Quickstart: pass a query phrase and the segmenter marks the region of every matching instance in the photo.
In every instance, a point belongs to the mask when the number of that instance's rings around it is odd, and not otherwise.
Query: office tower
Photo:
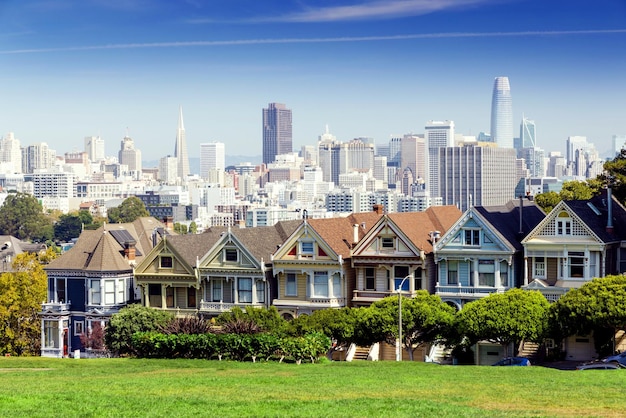
[[[209,178],[209,171],[225,171],[225,144],[220,142],[213,142],[209,143],[204,143],[200,144],[200,176],[204,179]]]
[[[511,93],[508,77],[496,77],[493,89],[491,113],[491,137],[493,142],[497,143],[500,148],[513,148],[513,117]]]
[[[439,191],[439,177],[437,176],[439,159],[438,158],[438,149],[442,147],[451,147],[455,146],[454,142],[455,134],[455,127],[453,121],[434,121],[430,120],[425,127],[425,138],[428,149],[428,168],[426,180],[427,187],[431,196],[435,197],[440,196]]]
[[[567,165],[565,157],[562,156],[560,152],[554,151],[549,153],[548,162],[547,172],[546,173],[547,177],[551,177],[560,178],[566,175],[566,171]]]
[[[320,141],[318,144],[318,151],[319,165],[322,169],[323,173],[323,178],[325,182],[332,182],[339,186],[339,175],[357,171],[366,173],[374,169],[374,143],[364,143],[360,140],[356,139],[346,143],[327,141]]]
[[[461,147],[438,148],[439,162],[439,168],[438,172],[440,193],[443,205],[457,205],[463,212],[472,206],[480,206],[503,205],[515,197],[515,188],[518,182],[516,163],[516,151],[512,148],[487,147],[475,146],[465,146]]]
[[[22,148],[22,172],[29,174],[34,173],[35,170],[45,170],[53,167],[56,156],[56,151],[49,149],[48,144],[44,142],[41,142]]]
[[[373,176],[375,179],[383,181],[386,186],[388,183],[387,156],[382,155],[374,156],[374,161]]]
[[[0,143],[0,163],[3,163],[3,171],[8,174],[21,173],[22,171],[22,153],[19,140],[15,138],[13,133],[9,131]]]
[[[411,172],[411,179],[416,180],[419,178],[424,179],[427,177],[427,147],[425,138],[417,135],[407,134],[403,136],[401,143],[401,152],[400,167],[402,171],[406,170],[408,168]],[[402,178],[405,178],[404,173]]]
[[[262,112],[263,120],[263,163],[268,164],[274,162],[276,155],[292,153],[292,111],[283,104],[277,103],[269,103],[268,108],[264,108]]]
[[[537,146],[536,137],[536,125],[534,121],[527,118],[523,116],[522,121],[520,125],[520,138],[521,148],[532,148]]]
[[[91,162],[101,161],[105,159],[105,147],[104,140],[98,136],[88,136],[84,138],[84,150],[87,154],[88,157]]]
[[[189,169],[189,161],[186,140],[185,130],[183,120],[182,105],[179,108],[179,116],[174,155],[177,159],[178,163],[178,176],[184,179],[190,174]]]
[[[526,168],[527,168],[531,177],[541,177],[545,176],[546,171],[545,162],[545,154],[544,150],[538,147],[529,147],[527,148],[523,148],[518,154],[519,157],[524,159]]]
[[[158,179],[159,180],[168,184],[175,184],[178,177],[178,162],[177,158],[169,155],[165,157],[163,157],[159,160]]]
[[[390,139],[389,144],[388,165],[394,167],[401,167],[401,157],[402,137],[394,137]]]
[[[620,154],[622,149],[626,148],[626,135],[613,135],[612,137],[612,141],[614,153],[614,157]]]
[[[127,166],[129,171],[137,174],[141,172],[142,166],[141,155],[141,151],[135,148],[133,139],[127,135],[122,139],[121,144],[120,151],[118,152],[118,156],[119,164]]]

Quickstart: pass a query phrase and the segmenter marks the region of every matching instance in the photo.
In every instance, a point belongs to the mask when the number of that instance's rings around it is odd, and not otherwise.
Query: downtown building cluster
[[[262,111],[262,163],[245,162],[226,167],[228,144],[217,141],[199,144],[200,173],[191,173],[182,106],[179,110],[173,155],[162,156],[157,167],[144,167],[140,150],[128,133],[122,138],[116,156],[106,156],[104,139],[91,135],[84,139],[84,151],[58,154],[44,142],[23,146],[13,133],[6,134],[0,142],[0,186],[5,193],[10,190],[31,193],[41,201],[45,209],[66,212],[87,208],[97,215],[106,216],[107,208],[114,207],[130,196],[139,196],[156,219],[188,224],[195,221],[200,230],[214,226],[267,226],[283,220],[298,219],[304,210],[310,218],[334,217],[338,214],[368,212],[375,205],[381,205],[387,213],[422,211],[432,206],[453,205],[463,211],[473,206],[501,205],[520,195],[534,195],[550,190],[558,191],[563,180],[593,178],[601,172],[603,162],[593,144],[581,135],[566,138],[566,155],[556,152],[546,153],[538,144],[536,123],[523,115],[517,137],[514,132],[513,103],[508,77],[496,77],[492,93],[491,132],[472,136],[456,133],[453,120],[431,120],[425,123],[424,132],[393,136],[387,142],[361,137],[343,141],[336,138],[327,127],[314,144],[302,146],[298,153],[293,151],[292,110],[282,103],[270,103]],[[619,152],[626,140],[626,136],[614,135],[613,140],[615,152]]]

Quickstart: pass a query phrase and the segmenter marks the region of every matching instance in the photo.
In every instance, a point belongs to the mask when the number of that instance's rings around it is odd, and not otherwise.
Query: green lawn
[[[112,417],[241,416],[377,417],[400,416],[414,417],[521,416],[626,416],[626,370],[563,371],[540,367],[442,366],[422,363],[370,362],[308,364],[244,363],[196,360],[82,359],[13,358],[0,358],[0,417]]]

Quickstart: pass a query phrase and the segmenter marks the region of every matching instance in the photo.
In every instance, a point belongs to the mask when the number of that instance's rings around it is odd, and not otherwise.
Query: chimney
[[[353,227],[353,242],[354,244],[358,243],[359,237],[359,226],[358,224],[354,224]]]
[[[612,212],[612,188],[610,184],[609,184],[607,188],[607,203],[608,209],[607,218],[606,232],[612,234],[613,232],[613,223],[612,219],[613,215]]]
[[[129,261],[134,261],[136,256],[136,241],[131,240],[124,242],[124,257]]]
[[[174,226],[173,219],[173,217],[171,216],[167,216],[163,218],[163,223],[165,224],[165,228],[170,231],[172,231]]]
[[[382,204],[374,204],[373,207],[373,211],[377,214],[382,215],[384,210]]]

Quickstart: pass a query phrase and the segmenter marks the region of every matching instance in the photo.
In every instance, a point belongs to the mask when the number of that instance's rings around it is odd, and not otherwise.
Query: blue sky
[[[173,153],[179,105],[183,107],[189,154],[197,157],[200,142],[224,141],[227,155],[261,155],[261,109],[271,102],[282,102],[293,110],[294,149],[315,142],[328,123],[331,132],[343,141],[362,136],[373,137],[377,143],[386,143],[390,137],[412,132],[421,134],[427,120],[454,120],[457,132],[472,135],[489,130],[492,83],[496,76],[510,77],[516,132],[523,114],[537,123],[538,145],[548,151],[562,151],[568,135],[586,135],[602,153],[610,149],[612,134],[626,134],[626,0],[296,0],[5,0],[0,3],[0,61],[2,69],[0,112],[0,134],[13,131],[23,145],[44,141],[59,153],[83,149],[83,137],[97,134],[105,139],[107,155],[116,155],[126,130],[148,161]]]

